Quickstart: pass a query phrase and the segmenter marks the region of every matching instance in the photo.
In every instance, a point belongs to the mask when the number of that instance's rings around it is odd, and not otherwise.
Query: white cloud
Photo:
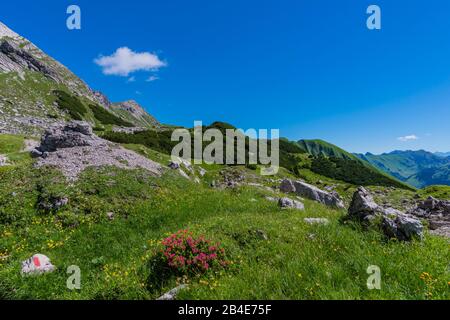
[[[137,79],[133,76],[127,79],[128,84],[129,83],[137,81],[135,80]]]
[[[402,136],[403,137],[398,137],[397,140],[404,142],[412,141],[417,140],[420,138],[413,134],[412,135]]]
[[[93,61],[98,65],[101,66],[105,75],[115,75],[128,77],[130,73],[138,71],[155,71],[163,67],[167,66],[167,63],[161,60],[156,54],[147,52],[138,53],[133,51],[127,47],[118,48],[111,56],[101,56]]]
[[[153,75],[149,77],[146,79],[146,82],[151,82],[159,80],[159,77],[155,75]]]

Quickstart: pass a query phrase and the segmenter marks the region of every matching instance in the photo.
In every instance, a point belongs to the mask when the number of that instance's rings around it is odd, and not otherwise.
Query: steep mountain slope
[[[368,153],[364,155],[356,155],[379,169],[395,177],[400,180],[420,188],[438,183],[441,184],[450,184],[450,180],[447,173],[450,162],[450,158],[441,157],[426,151],[421,150],[417,151],[396,151],[379,155],[375,155]]]
[[[408,184],[420,187],[423,187],[435,185],[445,185],[450,186],[450,163],[436,168],[429,168],[420,170],[417,174],[415,174],[407,179],[406,181]]]
[[[142,106],[140,106],[137,102],[133,100],[117,103],[112,104],[110,110],[117,115],[126,121],[130,122],[138,126],[147,128],[158,127],[160,126],[160,123],[152,116],[147,113]]]
[[[57,92],[64,92],[71,96],[73,101],[78,100],[85,112],[79,113],[77,117],[96,125],[101,123],[92,110],[91,105],[103,108],[109,113],[116,113],[107,97],[101,93],[95,91],[59,62],[47,55],[31,42],[11,30],[0,22],[0,132],[19,133],[38,135],[46,128],[57,122],[74,118],[67,106],[61,108]],[[143,110],[140,106],[139,113],[131,112],[129,108],[122,108],[118,115],[123,121],[129,122],[134,126],[154,127],[155,120]]]

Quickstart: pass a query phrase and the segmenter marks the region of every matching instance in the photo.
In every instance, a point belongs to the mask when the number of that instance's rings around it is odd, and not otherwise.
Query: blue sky
[[[264,0],[255,1],[229,0],[161,1],[145,0],[111,1],[101,0],[41,1],[24,0],[1,3],[0,20],[64,64],[94,88],[102,91],[114,101],[135,99],[162,122],[192,127],[195,119],[208,123],[217,120],[229,122],[241,128],[279,128],[282,135],[294,140],[305,138],[321,138],[350,151],[379,153],[396,149],[426,149],[432,151],[450,151],[450,2],[434,0],[423,1],[347,0],[338,1]],[[125,46],[134,52],[155,54],[163,65],[156,71],[137,71],[126,76],[104,74],[101,67],[93,62],[101,55],[108,56]],[[69,4],[78,4],[82,11],[82,31],[69,31],[66,27],[66,9]],[[366,8],[372,3],[382,8],[382,31],[371,31],[366,28]],[[150,77],[156,81],[144,81]]]

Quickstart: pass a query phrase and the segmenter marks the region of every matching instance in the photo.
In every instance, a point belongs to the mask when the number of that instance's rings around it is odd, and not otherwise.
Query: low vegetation
[[[209,187],[210,181],[220,179],[223,166],[209,166],[200,184],[185,179],[175,171],[167,170],[162,177],[155,177],[142,170],[124,170],[116,168],[87,169],[74,184],[67,184],[60,173],[51,168],[35,169],[27,162],[0,170],[0,299],[154,299],[181,283],[189,286],[178,295],[180,299],[450,299],[448,262],[450,258],[447,240],[427,234],[423,242],[401,243],[387,240],[375,231],[363,231],[358,224],[341,222],[346,210],[335,210],[305,199],[305,211],[282,210],[264,197],[277,195],[266,188],[245,185],[231,189],[217,189]],[[46,254],[57,268],[55,272],[37,277],[21,277],[21,262],[36,253]],[[189,259],[194,253],[193,247],[210,256],[214,261],[211,268],[187,269],[164,256],[169,247],[172,254]],[[382,290],[368,290],[367,285],[367,267],[378,265],[382,272]],[[81,290],[70,290],[66,288],[67,268],[75,264],[81,268]],[[271,186],[272,182],[243,167],[234,167],[237,172],[265,186]],[[164,154],[138,144],[127,146],[151,158],[165,161]],[[41,210],[41,204],[67,197],[67,204],[55,210]],[[345,199],[349,198],[354,186],[334,181]],[[328,218],[328,225],[308,225],[303,219],[308,217]],[[169,239],[175,238],[187,243],[190,236],[196,244],[188,249]],[[310,172],[309,178],[329,183],[334,180]],[[278,178],[292,175],[283,168]],[[18,144],[9,151],[19,152]],[[413,195],[412,191],[395,189]],[[303,168],[299,171],[306,175],[307,169]],[[430,192],[446,192],[439,189]]]
[[[382,173],[374,169],[369,168],[360,161],[341,158],[318,156],[312,160],[311,170],[316,173],[325,176],[338,180],[345,181],[352,184],[366,186],[371,185],[390,186],[412,190],[415,189]]]
[[[64,91],[59,90],[55,90],[54,93],[56,97],[56,101],[60,109],[64,110],[69,114],[72,119],[77,120],[83,120],[84,116],[87,112],[85,105],[76,97],[71,95]]]
[[[113,125],[127,127],[132,127],[135,126],[131,123],[124,120],[120,118],[108,111],[104,108],[98,105],[94,105],[92,104],[88,106],[92,111],[96,120],[98,120],[101,124],[106,125]]]

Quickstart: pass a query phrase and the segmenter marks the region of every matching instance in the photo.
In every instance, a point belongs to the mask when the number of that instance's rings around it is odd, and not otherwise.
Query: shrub
[[[193,234],[187,230],[181,230],[165,239],[162,241],[163,247],[162,252],[163,258],[169,267],[181,273],[188,274],[196,274],[203,273],[211,269],[223,268],[227,266],[229,262],[225,258],[225,252],[220,244],[215,244],[201,236],[197,238],[194,238]]]
[[[98,105],[89,105],[89,106],[93,113],[95,118],[101,123],[104,125],[114,125],[126,127],[133,127],[134,125],[124,120],[113,114],[104,108]]]
[[[57,97],[56,101],[60,109],[65,110],[69,114],[72,119],[77,120],[83,120],[83,115],[86,115],[87,110],[83,103],[76,97],[72,96],[65,92],[60,90],[56,90],[53,92]]]
[[[171,141],[172,131],[166,131],[158,132],[154,130],[146,130],[148,131],[137,132],[130,134],[121,132],[117,132],[107,131],[102,135],[103,138],[110,141],[118,143],[135,144],[140,144],[145,146],[151,149],[170,155],[173,148],[179,143],[177,142]]]

